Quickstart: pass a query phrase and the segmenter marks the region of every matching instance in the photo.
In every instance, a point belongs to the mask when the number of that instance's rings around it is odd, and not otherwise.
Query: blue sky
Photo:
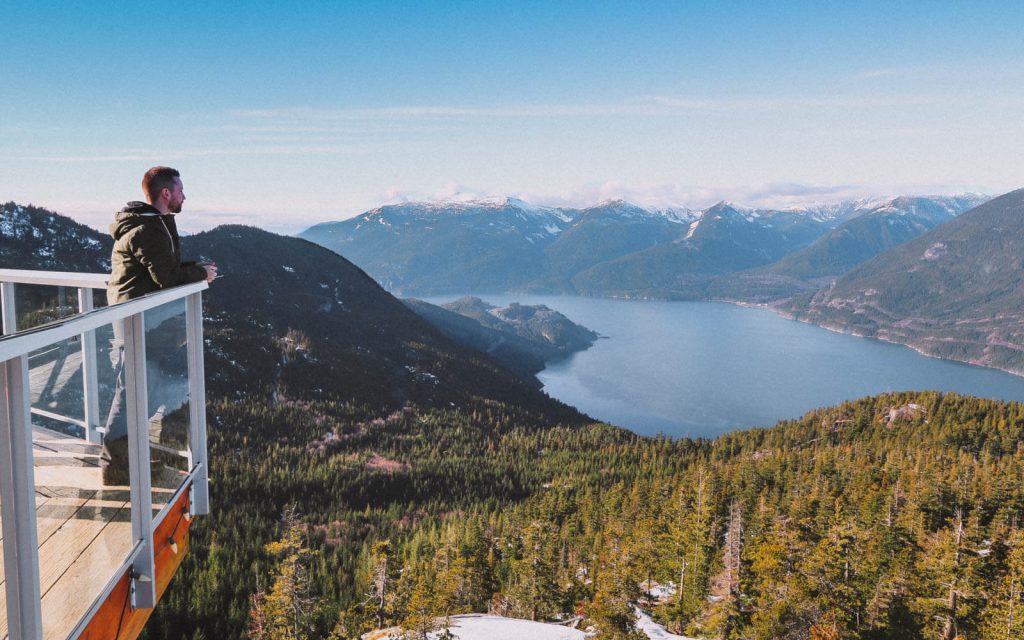
[[[474,195],[511,195],[546,204],[588,204],[614,196],[644,204],[702,207],[724,198],[751,205],[775,205],[872,195],[979,190],[995,194],[1022,186],[1020,152],[1024,145],[1024,3],[888,3],[554,2],[280,3],[103,3],[101,9],[78,4],[7,1],[0,12],[0,199],[47,206],[101,228],[123,201],[139,197],[138,177],[152,164],[169,164],[182,170],[188,199],[179,224],[192,230],[238,221],[291,233],[321,220],[346,218],[388,201]]]

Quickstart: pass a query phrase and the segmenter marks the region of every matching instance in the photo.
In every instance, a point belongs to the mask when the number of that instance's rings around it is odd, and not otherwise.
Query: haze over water
[[[796,418],[811,409],[889,391],[926,390],[950,391],[990,398],[1024,401],[1024,378],[999,371],[925,357],[903,346],[831,332],[818,327],[782,318],[770,311],[721,303],[628,301],[558,296],[481,296],[492,304],[545,304],[606,337],[588,350],[550,365],[538,375],[547,393],[582,410],[590,416],[647,435],[662,433],[674,437],[711,437],[738,428],[774,425],[778,420]],[[459,296],[430,297],[435,304],[453,300]]]

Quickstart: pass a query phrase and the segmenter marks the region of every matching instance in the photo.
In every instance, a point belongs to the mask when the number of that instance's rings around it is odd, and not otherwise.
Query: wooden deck
[[[70,634],[128,557],[134,545],[132,538],[129,487],[103,487],[99,462],[100,447],[85,441],[35,427],[33,438],[40,576],[44,638],[62,640]],[[7,640],[7,616],[4,586],[4,567],[0,562],[0,638]],[[175,490],[154,488],[154,509],[159,510],[172,496]]]

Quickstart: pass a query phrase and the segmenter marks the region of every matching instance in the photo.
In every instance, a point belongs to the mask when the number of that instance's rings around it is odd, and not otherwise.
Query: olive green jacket
[[[180,242],[173,215],[161,213],[151,205],[141,202],[129,202],[115,217],[115,221],[109,228],[114,241],[111,262],[111,276],[108,282],[107,292],[108,304],[113,304],[135,298],[165,288],[203,280],[207,277],[205,268],[192,262],[181,263]]]

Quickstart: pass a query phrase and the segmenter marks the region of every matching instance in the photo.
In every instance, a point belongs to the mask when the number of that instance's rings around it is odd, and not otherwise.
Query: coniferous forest
[[[670,629],[707,638],[1016,638],[1024,634],[1022,587],[1024,583],[1024,406],[924,392],[868,398],[816,412],[768,430],[741,431],[710,441],[645,439],[602,425],[552,427],[538,424],[530,414],[488,402],[455,410],[412,408],[377,416],[364,407],[290,402],[272,408],[215,401],[215,512],[202,523],[192,552],[148,630],[151,637],[355,637],[368,629],[397,625],[414,632],[432,629],[439,615],[488,610],[541,621],[580,614],[607,638],[632,638],[632,607],[652,584],[677,584],[673,594],[649,606]]]

